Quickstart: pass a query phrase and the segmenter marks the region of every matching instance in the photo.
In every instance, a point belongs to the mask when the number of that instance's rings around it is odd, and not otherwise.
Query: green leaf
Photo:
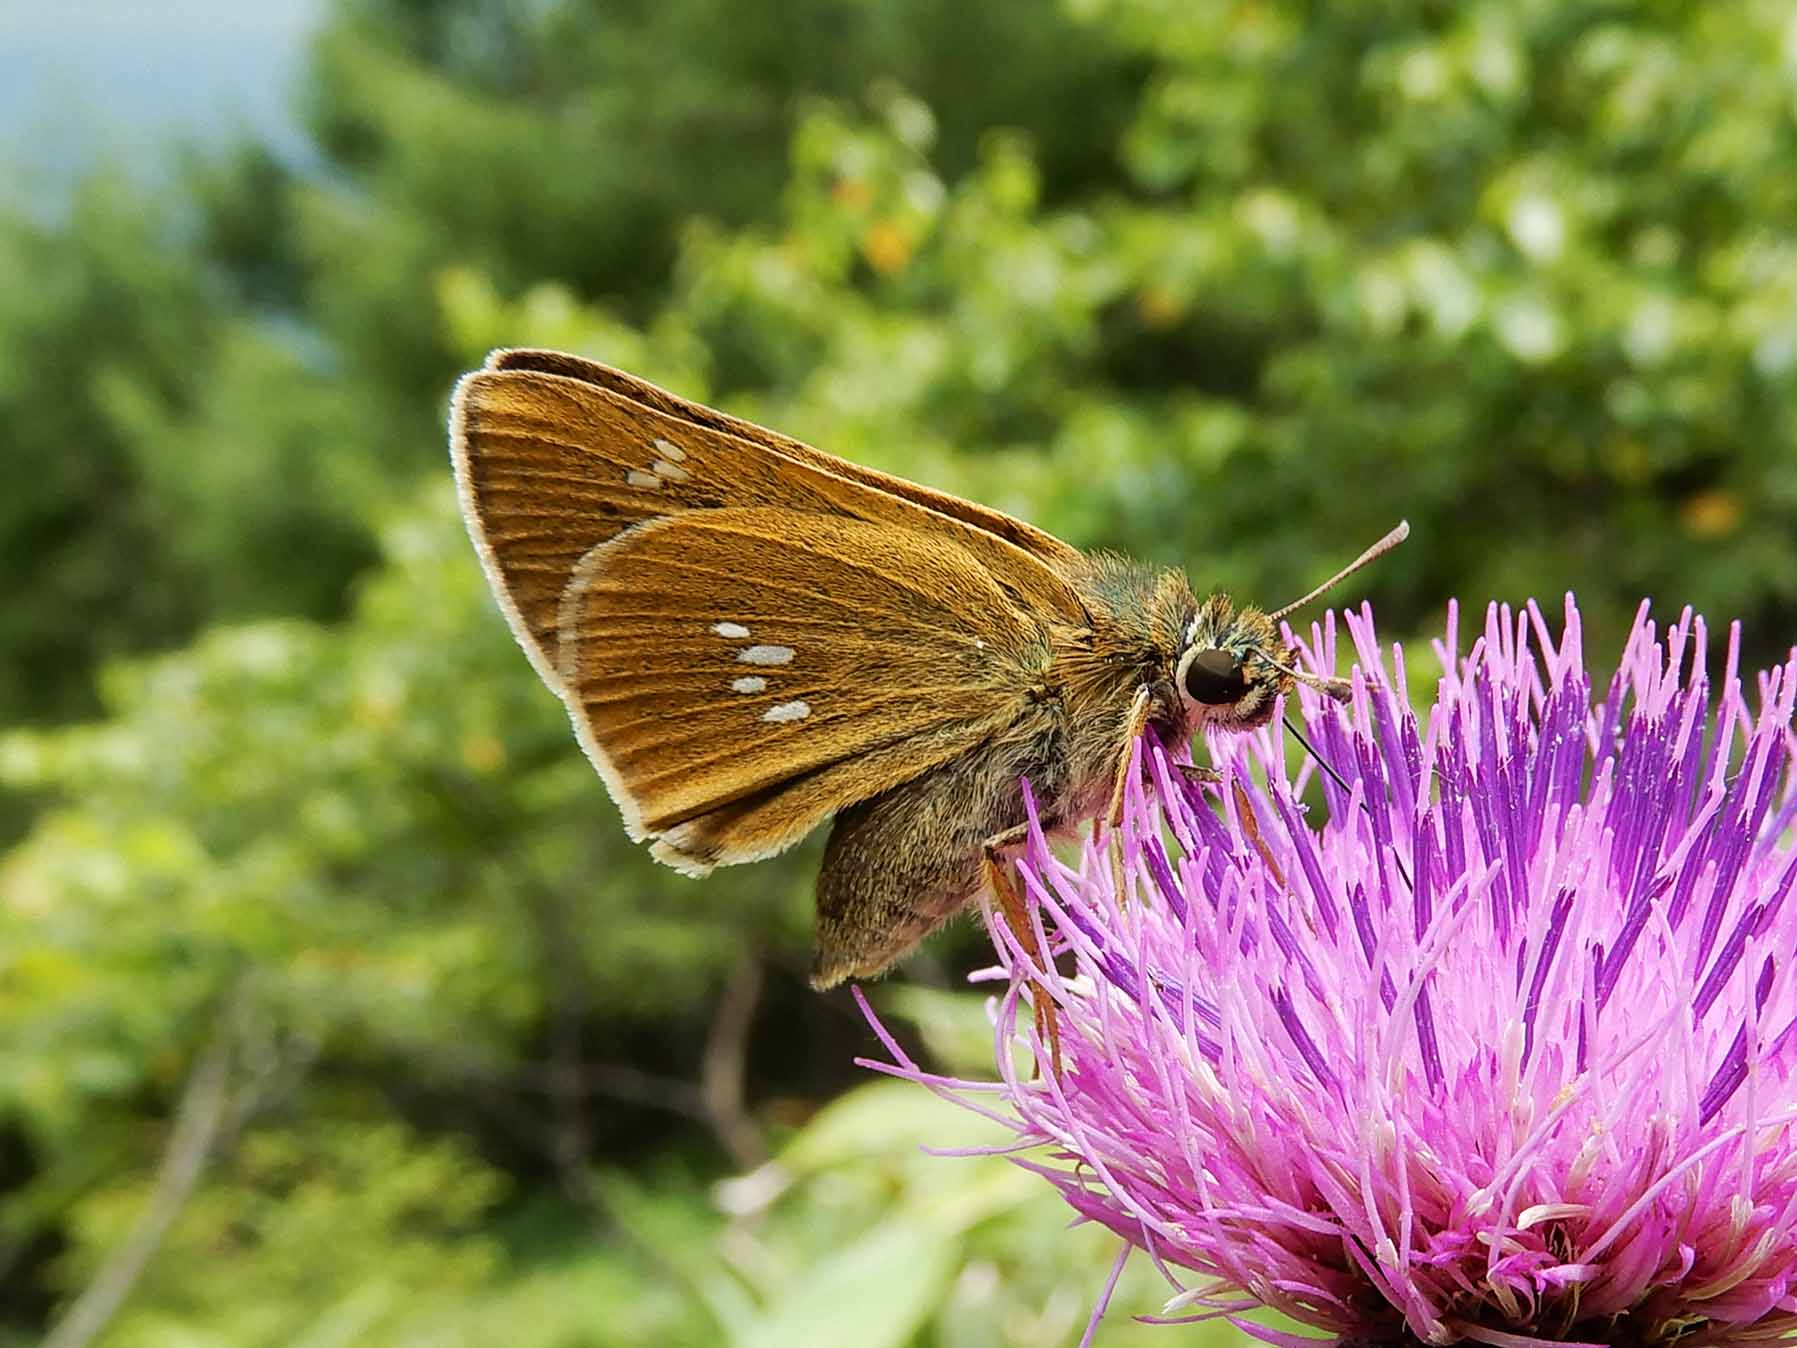
[[[780,1164],[795,1175],[823,1172],[855,1163],[910,1161],[925,1147],[959,1148],[1008,1144],[1013,1135],[906,1082],[887,1081],[861,1086],[836,1099],[819,1112],[780,1154]]]
[[[788,1291],[755,1320],[733,1329],[731,1343],[737,1348],[835,1348],[850,1342],[861,1348],[900,1348],[930,1316],[960,1261],[960,1241],[944,1233],[937,1224],[915,1216],[901,1215],[888,1218],[875,1231],[794,1277]]]

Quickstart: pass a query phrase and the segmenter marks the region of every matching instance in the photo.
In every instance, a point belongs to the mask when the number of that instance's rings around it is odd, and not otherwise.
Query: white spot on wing
[[[711,630],[720,637],[731,639],[739,639],[748,637],[750,633],[748,628],[737,623],[726,621],[721,621],[712,625]]]
[[[683,482],[690,480],[691,474],[683,468],[672,462],[658,459],[652,465],[653,472],[664,480]]]
[[[791,661],[795,653],[792,648],[776,645],[754,645],[745,648],[739,652],[737,658],[738,662],[761,666],[774,666],[787,664]]]
[[[654,490],[660,488],[663,484],[662,479],[653,473],[636,470],[631,470],[626,475],[626,479],[629,485],[636,487]]]
[[[654,442],[654,447],[658,453],[668,460],[678,463],[686,461],[687,455],[686,451],[664,438],[657,437]]]
[[[759,676],[744,676],[734,679],[730,685],[733,691],[743,694],[759,693],[765,690],[767,686],[767,680]]]
[[[805,701],[795,700],[776,705],[764,713],[761,719],[768,722],[783,723],[800,720],[810,715],[810,707]]]

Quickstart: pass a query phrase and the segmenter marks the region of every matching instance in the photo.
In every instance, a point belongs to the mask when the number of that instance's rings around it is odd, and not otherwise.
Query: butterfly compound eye
[[[1208,705],[1233,704],[1246,693],[1247,688],[1241,660],[1223,649],[1207,649],[1195,653],[1188,662],[1184,677],[1185,690],[1194,701]]]

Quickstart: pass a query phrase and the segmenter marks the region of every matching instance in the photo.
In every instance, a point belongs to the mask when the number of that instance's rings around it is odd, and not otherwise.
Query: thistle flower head
[[[1189,782],[1167,748],[1145,740],[1120,835],[1120,868],[1097,841],[1070,867],[1034,836],[1022,867],[1029,907],[1057,961],[1038,968],[1002,922],[989,923],[1010,990],[997,1000],[998,1084],[925,1074],[887,1039],[895,1071],[1003,1119],[1033,1149],[1018,1158],[1051,1181],[1075,1210],[1141,1248],[1179,1288],[1164,1319],[1232,1316],[1261,1303],[1347,1343],[1722,1343],[1797,1333],[1797,1027],[1797,789],[1790,772],[1797,658],[1742,690],[1732,632],[1717,683],[1703,621],[1687,613],[1661,635],[1642,608],[1607,692],[1594,704],[1571,597],[1558,640],[1537,609],[1491,611],[1468,656],[1457,656],[1451,609],[1434,704],[1421,718],[1410,709],[1402,650],[1381,653],[1368,609],[1346,620],[1359,663],[1348,707],[1301,695],[1309,740],[1340,781],[1287,750],[1279,728],[1210,741],[1221,788]],[[1063,1044],[1060,1073],[1018,1071],[1008,1045],[1034,1041],[1027,997],[1052,998]],[[1310,637],[1320,668],[1335,667],[1333,622]]]

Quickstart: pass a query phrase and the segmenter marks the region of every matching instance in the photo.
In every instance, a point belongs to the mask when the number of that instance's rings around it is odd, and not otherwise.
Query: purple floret
[[[1460,658],[1451,608],[1434,701],[1419,714],[1408,703],[1402,650],[1380,651],[1368,608],[1346,619],[1358,665],[1348,706],[1301,691],[1294,713],[1345,789],[1272,728],[1208,741],[1222,787],[1196,787],[1178,773],[1174,750],[1143,740],[1121,831],[1123,895],[1101,836],[1068,866],[1035,834],[1021,866],[1027,898],[1057,958],[1038,969],[1002,922],[988,920],[1009,991],[994,1000],[999,1088],[927,1074],[886,1037],[894,1061],[879,1066],[1002,1119],[1032,1149],[1015,1158],[1050,1180],[1077,1212],[1146,1251],[1179,1289],[1162,1318],[1176,1322],[1269,1306],[1342,1342],[1742,1343],[1797,1335],[1797,902],[1797,784],[1791,771],[1797,656],[1743,690],[1732,630],[1720,678],[1712,683],[1704,622],[1688,612],[1661,634],[1642,607],[1607,693],[1594,704],[1571,597],[1558,641],[1537,608],[1489,610],[1482,635]],[[1018,1071],[1008,1046],[1033,1042],[1032,989],[1052,999],[1062,1042],[1061,1073]],[[1336,667],[1333,614],[1306,647],[1317,668]]]

